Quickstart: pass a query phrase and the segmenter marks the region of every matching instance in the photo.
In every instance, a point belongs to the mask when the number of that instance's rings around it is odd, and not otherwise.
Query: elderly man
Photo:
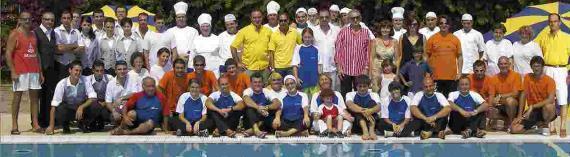
[[[122,114],[123,116],[121,124],[115,129],[110,133],[113,135],[147,135],[152,133],[155,127],[162,123],[163,130],[167,131],[168,118],[171,112],[168,105],[166,104],[166,100],[165,96],[160,93],[156,91],[155,80],[149,77],[143,78],[143,83],[142,85],[143,91],[137,93],[131,96],[126,104]]]
[[[502,113],[506,113],[506,128],[510,126],[517,113],[517,107],[519,104],[519,96],[522,89],[522,83],[520,75],[514,71],[510,70],[511,65],[509,57],[503,56],[499,58],[498,65],[500,72],[493,77],[494,89],[494,94],[490,97],[493,99],[490,103],[490,106],[496,108],[492,110],[497,110]],[[498,119],[496,114],[491,114],[490,119]],[[501,127],[495,127],[497,129]]]
[[[234,40],[235,40],[238,29],[237,30],[238,24],[235,15],[231,14],[228,14],[224,16],[225,28],[227,29],[219,35],[220,43],[219,58],[220,56],[221,61],[219,64],[219,68],[220,74],[222,74],[226,72],[226,68],[225,68],[224,64],[226,60],[232,58],[231,45]],[[241,47],[238,51],[238,53],[241,53]]]
[[[457,81],[461,75],[461,70],[463,63],[461,48],[461,43],[457,37],[450,33],[451,23],[446,16],[440,16],[438,20],[440,32],[434,35],[427,41],[426,48],[426,53],[428,57],[428,62],[433,70],[433,76],[436,83],[438,89],[441,93],[445,95],[449,94],[452,90],[456,90]]]
[[[469,14],[463,14],[461,21],[463,28],[453,33],[460,41],[463,55],[463,66],[461,72],[463,74],[469,74],[473,73],[473,68],[472,66],[475,61],[479,60],[483,57],[483,53],[485,50],[485,45],[484,41],[483,36],[478,30],[473,29],[473,17]]]
[[[511,127],[511,133],[516,134],[524,133],[525,131],[530,129],[534,126],[541,128],[542,134],[546,136],[550,136],[550,131],[548,128],[548,124],[552,121],[556,119],[556,106],[554,101],[555,97],[555,83],[553,79],[543,73],[545,61],[540,56],[536,56],[531,59],[530,65],[533,71],[525,76],[523,86],[523,90],[521,93],[520,99],[519,111]]]
[[[424,140],[425,139],[431,138],[434,133],[437,134],[437,138],[445,139],[445,133],[444,131],[448,122],[448,115],[450,111],[449,103],[446,99],[444,95],[438,92],[435,92],[435,85],[433,80],[427,77],[424,81],[424,90],[415,94],[412,100],[411,105],[411,111],[416,120],[419,125],[419,130],[421,130],[420,139]]]
[[[367,73],[368,65],[370,56],[369,55],[371,39],[369,38],[370,32],[367,28],[362,28],[360,24],[361,16],[359,11],[354,10],[349,13],[352,25],[342,28],[339,34],[335,43],[335,50],[336,52],[334,58],[335,62],[337,65],[337,74],[341,81],[341,94],[345,95],[354,89],[355,80],[356,76]]]
[[[279,27],[278,18],[278,13],[280,9],[280,5],[276,2],[274,1],[270,1],[266,7],[268,24],[263,25],[268,28],[273,32],[277,31]]]
[[[40,60],[42,73],[55,72],[55,68],[54,63],[55,63],[56,45],[56,40],[55,33],[53,29],[55,18],[54,14],[51,12],[44,12],[42,15],[41,25],[33,30],[36,36],[37,46],[37,50],[40,56],[41,62]],[[40,127],[45,128],[49,125],[49,108],[51,101],[53,97],[53,92],[58,81],[57,74],[53,75],[44,75],[44,81],[42,85],[40,97],[39,113],[38,118]]]
[[[184,2],[179,2],[174,5],[176,26],[171,28],[166,31],[166,34],[169,40],[169,45],[177,45],[172,47],[176,47],[172,49],[172,58],[176,59],[179,58],[183,58],[186,63],[195,52],[191,52],[194,48],[193,42],[198,34],[197,30],[191,27],[187,26],[187,20],[186,13],[188,9],[188,4]],[[188,65],[188,69],[192,66]]]
[[[392,21],[394,32],[393,38],[399,40],[402,35],[408,31],[402,27],[404,27],[403,21],[404,23],[404,15],[405,9],[401,7],[395,7],[391,9],[392,17]]]
[[[293,73],[291,65],[292,58],[293,56],[294,50],[297,44],[301,44],[301,34],[297,30],[289,28],[289,18],[286,12],[279,15],[279,21],[280,25],[279,30],[272,33],[270,39],[269,45],[269,49],[270,67],[283,76],[289,75]]]
[[[270,38],[272,32],[269,28],[262,26],[263,17],[261,11],[257,10],[253,10],[250,15],[251,24],[241,29],[237,34],[235,39],[232,43],[231,47],[232,57],[238,64],[238,68],[245,68],[248,75],[255,73],[261,73],[264,78],[268,76],[270,72],[268,68],[269,64],[268,53],[269,38]],[[241,55],[238,55],[238,48],[240,48],[243,47],[243,51]]]
[[[561,131],[560,136],[565,138],[566,134],[566,123],[568,88],[566,84],[567,72],[568,59],[570,55],[570,44],[567,43],[570,41],[570,35],[561,31],[560,29],[561,23],[561,18],[559,14],[549,14],[549,23],[550,31],[548,34],[541,37],[536,40],[540,46],[542,50],[545,62],[545,74],[551,77],[555,80],[556,86],[556,97],[557,103],[560,107],[560,129]]]
[[[440,29],[441,28],[437,27],[438,20],[437,22],[437,15],[433,12],[428,12],[425,17],[425,22],[427,26],[419,30],[419,34],[420,32],[426,39],[427,40],[432,36],[440,31]]]
[[[340,84],[334,59],[335,53],[335,42],[340,31],[340,28],[331,23],[331,16],[328,10],[321,10],[318,17],[320,22],[318,26],[315,26],[313,31],[314,33],[314,42],[315,46],[319,48],[319,56],[321,56],[323,64],[322,69],[323,73],[332,79],[332,88],[335,92],[339,90],[339,84]]]
[[[58,79],[62,79],[68,75],[66,68],[69,63],[76,59],[76,54],[83,53],[80,47],[79,42],[80,37],[81,33],[76,29],[71,28],[72,13],[67,10],[62,12],[61,17],[61,25],[53,30],[56,34],[57,53],[56,58],[56,69],[58,72]]]

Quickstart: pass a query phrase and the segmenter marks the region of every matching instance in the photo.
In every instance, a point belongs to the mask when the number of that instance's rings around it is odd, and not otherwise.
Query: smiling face
[[[211,25],[206,23],[205,24],[201,24],[200,27],[200,32],[202,36],[208,36],[210,35]]]
[[[20,14],[18,21],[21,26],[29,30],[31,27],[31,14],[27,12],[24,12]]]
[[[104,14],[102,13],[94,13],[93,15],[94,19],[94,23],[97,24],[103,24],[105,19]]]
[[[159,57],[159,61],[158,64],[163,67],[165,66],[170,56],[168,53],[161,53]]]
[[[509,71],[510,66],[510,62],[508,58],[504,56],[503,56],[499,58],[498,63],[497,62],[500,72],[500,73],[505,74],[507,74]]]
[[[85,20],[84,19],[81,23],[81,28],[82,32],[88,32],[92,29],[91,24],[89,21]]]
[[[503,29],[494,29],[494,34],[493,32],[494,38],[496,41],[501,41],[504,37],[504,33]]]
[[[138,71],[142,69],[144,65],[144,59],[142,56],[140,57],[135,58],[134,62],[133,60],[133,66],[134,70]]]
[[[132,33],[132,25],[129,23],[125,23],[124,26],[122,26],[123,31],[125,36],[130,36]]]
[[[148,16],[143,14],[139,15],[138,18],[139,28],[147,28],[148,26],[148,21],[147,23]]]
[[[436,27],[437,23],[437,18],[433,17],[428,17],[426,20],[426,24],[428,28],[432,29]]]
[[[305,12],[298,12],[300,13],[296,14],[296,20],[297,24],[305,24],[307,21],[307,13]]]
[[[282,79],[272,79],[271,82],[271,89],[275,91],[280,91],[283,87],[283,83]]]
[[[125,65],[116,65],[115,70],[116,73],[118,78],[122,78],[126,77],[126,76],[128,72],[128,67]]]
[[[435,85],[433,80],[429,79],[424,79],[424,90],[425,94],[429,95],[433,95],[435,91]]]
[[[53,13],[47,12],[42,15],[42,19],[41,21],[42,25],[48,29],[52,29],[54,25],[55,18]]]
[[[236,34],[237,32],[237,24],[235,20],[231,21],[227,21],[225,22],[225,26],[227,31],[232,34]]]
[[[278,24],[278,14],[276,13],[272,13],[274,14],[269,14],[267,15],[267,19],[269,24],[274,25]]]
[[[73,65],[72,67],[68,69],[70,79],[74,80],[78,80],[79,79],[81,75],[82,67],[81,65]]]
[[[237,66],[235,65],[228,65],[226,68],[227,72],[226,73],[231,76],[236,76],[237,74]]]
[[[188,88],[189,91],[192,97],[198,97],[200,94],[200,86],[199,84],[194,82],[195,83],[191,83]]]
[[[187,26],[186,22],[187,18],[186,19],[186,14],[177,14],[175,18],[177,27],[182,28]]]
[[[460,79],[459,82],[459,90],[462,94],[466,94],[469,93],[470,87],[470,81],[469,79],[465,77],[465,78]]]
[[[543,74],[543,68],[544,70],[543,66],[544,67],[542,64],[538,63],[535,63],[531,65],[531,70],[532,68],[533,73],[535,76],[539,76]]]
[[[287,88],[288,92],[293,93],[291,92],[295,92],[297,91],[296,86],[297,88],[297,84],[295,80],[293,79],[287,79],[285,82],[286,90]]]
[[[126,8],[122,7],[118,7],[116,10],[117,19],[121,20],[125,18],[126,16]]]
[[[251,83],[251,87],[253,91],[258,92],[262,91],[263,90],[263,86],[264,86],[262,78],[252,78]]]
[[[114,23],[112,22],[105,22],[104,28],[107,35],[108,35],[112,36],[114,33]]]
[[[357,92],[360,94],[364,94],[368,93],[369,87],[369,85],[365,84],[358,84],[356,88],[357,88]]]
[[[331,89],[332,82],[327,76],[323,75],[322,74],[319,78],[319,86],[321,90],[326,89]]]
[[[174,70],[176,77],[182,77],[186,76],[187,72],[186,65],[184,64],[177,63],[179,64],[175,64],[174,69]]]
[[[205,65],[204,61],[196,60],[198,61],[194,61],[194,67],[197,73],[203,73],[205,70],[206,63]]]
[[[397,89],[396,90],[390,91],[390,93],[391,97],[395,100],[400,100],[401,96],[402,96],[401,91],[402,90]]]
[[[403,19],[399,18],[396,18],[392,20],[393,25],[394,29],[401,29],[403,26]]]
[[[449,24],[447,19],[445,18],[440,18],[438,22],[438,25],[440,29],[440,32],[447,33],[449,33]]]
[[[279,26],[281,29],[285,29],[289,27],[289,19],[286,14],[281,14],[279,17]]]
[[[253,25],[257,27],[260,27],[262,25],[263,17],[261,12],[259,11],[255,11],[250,14],[250,17],[251,15],[250,19]]]
[[[222,93],[226,93],[226,94],[230,93],[230,91],[229,86],[230,86],[228,78],[224,77],[221,77],[219,80],[219,84],[220,90]]]

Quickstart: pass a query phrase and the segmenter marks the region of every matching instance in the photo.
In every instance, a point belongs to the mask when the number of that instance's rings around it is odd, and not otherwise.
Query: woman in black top
[[[411,18],[413,19],[407,19],[405,22],[405,26],[407,30],[407,31],[399,40],[399,48],[401,53],[400,58],[398,58],[400,64],[398,69],[404,65],[407,61],[413,60],[413,52],[419,51],[424,52],[424,60],[425,58],[425,48],[424,43],[426,43],[426,40],[423,35],[418,32],[418,31],[420,27],[421,29],[419,21],[415,18]]]

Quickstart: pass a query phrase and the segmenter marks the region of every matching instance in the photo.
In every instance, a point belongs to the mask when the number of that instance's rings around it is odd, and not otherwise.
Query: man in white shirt
[[[105,35],[104,24],[105,19],[104,12],[100,9],[96,9],[98,10],[93,11],[93,23],[92,28],[97,38],[97,39]]]
[[[306,9],[301,7],[302,8],[298,8],[295,13],[296,13],[295,19],[295,23],[297,31],[301,34],[304,28],[309,28],[309,26],[307,22],[307,11]]]
[[[331,18],[330,14],[328,10],[321,10],[319,13],[320,24],[314,28],[314,43],[319,49],[319,55],[322,59],[323,66],[323,73],[328,76],[332,79],[332,89],[336,91],[340,90],[340,81],[336,73],[336,66],[334,61],[335,47],[335,42],[337,38],[338,33],[340,32],[340,28],[330,23]]]
[[[79,30],[71,28],[72,13],[69,11],[64,11],[61,15],[61,25],[53,30],[56,34],[56,42],[57,48],[56,55],[55,60],[56,58],[56,66],[55,66],[59,73],[58,79],[62,79],[68,75],[66,66],[74,60],[76,59],[76,54],[84,52],[79,47],[85,45],[80,45],[79,39],[81,34]]]
[[[425,24],[426,22],[427,27],[421,28],[419,31],[420,34],[424,35],[424,36],[426,39],[426,41],[433,35],[439,32],[440,30],[438,26],[437,28],[437,15],[433,12],[428,12],[426,15],[426,19]]]
[[[266,27],[274,31],[278,30],[279,26],[278,19],[278,13],[280,9],[280,5],[276,2],[274,1],[270,1],[267,5],[266,7],[267,11],[267,15],[268,23],[264,25]]]
[[[226,30],[219,35],[220,43],[220,47],[219,56],[221,61],[223,61],[219,64],[219,68],[220,74],[222,74],[226,72],[224,64],[227,59],[232,58],[231,47],[231,45],[236,36],[236,34],[238,31],[237,27],[238,25],[236,18],[233,14],[227,14],[224,18],[224,19]],[[238,54],[240,54],[242,49],[238,49]]]
[[[401,7],[394,7],[391,9],[392,15],[392,20],[394,32],[394,34],[392,37],[397,40],[399,40],[402,35],[407,32],[407,30],[403,28],[404,15],[405,9]]]
[[[463,61],[462,74],[473,74],[473,68],[472,66],[475,61],[481,59],[485,50],[485,45],[483,35],[478,31],[472,28],[473,24],[473,17],[469,14],[464,14],[462,17],[462,22],[463,28],[453,33],[460,41],[463,55]]]
[[[150,40],[153,36],[154,31],[149,31],[147,18],[148,20],[148,14],[143,12],[138,15],[138,26],[133,26],[132,31],[134,36],[138,37],[141,41],[141,46],[142,46],[145,59],[145,63],[146,67],[150,67],[149,60],[149,55],[150,45],[152,44]]]
[[[126,61],[117,61],[115,65],[115,70],[116,74],[117,74],[115,78],[111,79],[107,85],[105,95],[105,104],[107,108],[110,112],[114,114],[118,113],[122,113],[121,109],[122,110],[124,105],[130,97],[134,93],[142,91],[142,85],[141,80],[134,77],[130,77],[128,74],[128,69]]]
[[[198,34],[197,30],[191,27],[187,26],[187,20],[186,13],[188,9],[188,4],[184,2],[179,2],[174,5],[176,24],[176,26],[169,29],[166,32],[167,38],[171,46],[175,43],[176,47],[172,49],[172,58],[183,58],[187,63],[190,58],[191,54],[196,52],[190,52],[194,47],[193,43],[194,39]]]
[[[147,30],[144,34],[142,43],[143,51],[144,52],[148,62],[146,67],[150,67],[157,64],[158,60],[157,53],[159,49],[164,47],[175,51],[176,43],[173,39],[171,42],[166,34],[165,36],[164,20],[162,16],[157,13],[154,18],[155,22],[155,27],[158,32],[148,31],[148,16],[145,12],[138,15],[139,21],[139,27],[135,28],[135,32],[142,35],[145,28],[144,29],[145,25]],[[172,67],[172,59],[170,59],[165,66],[168,67]]]
[[[117,19],[116,23],[115,24],[115,34],[122,36],[124,32],[120,23],[122,20],[126,18],[126,16],[127,12],[126,7],[121,5],[122,6],[118,6],[115,11]]]

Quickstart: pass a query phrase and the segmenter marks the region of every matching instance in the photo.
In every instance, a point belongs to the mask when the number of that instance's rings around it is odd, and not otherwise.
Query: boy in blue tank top
[[[449,127],[454,134],[461,134],[463,138],[468,138],[474,136],[479,138],[483,138],[486,133],[483,129],[480,124],[485,120],[484,114],[480,114],[486,111],[488,105],[483,97],[479,94],[473,91],[470,91],[470,79],[467,77],[461,77],[459,81],[459,91],[451,92],[449,95],[448,100],[451,105],[452,110],[450,113],[449,123]]]
[[[243,115],[242,111],[245,107],[242,98],[237,94],[231,91],[230,90],[230,86],[228,77],[221,77],[218,81],[219,89],[221,90],[210,94],[209,98],[206,103],[206,107],[209,109],[208,115],[214,122],[216,128],[212,133],[214,137],[219,137],[221,133],[225,133],[226,136],[231,137],[235,137],[237,128],[239,124],[240,117]]]
[[[297,81],[293,75],[287,75],[284,80],[285,80],[285,85],[288,91],[279,95],[278,98],[280,100],[281,106],[277,111],[273,123],[273,128],[278,131],[275,131],[275,137],[287,137],[299,133],[303,136],[308,136],[309,134],[307,129],[310,124],[309,113],[309,102],[308,98],[306,94],[302,92],[298,92],[297,85]]]
[[[279,101],[273,92],[269,89],[264,88],[263,78],[262,74],[256,73],[250,77],[251,81],[251,87],[246,89],[243,93],[243,98],[244,102],[247,107],[245,111],[247,121],[243,127],[247,129],[244,133],[246,137],[254,135],[260,138],[264,138],[267,133],[272,130],[271,126],[274,118],[275,118],[275,113],[279,106]]]
[[[381,105],[381,120],[379,120],[379,126],[377,127],[380,131],[386,137],[390,136],[399,137],[405,137],[410,136],[412,131],[413,131],[412,124],[410,108],[411,99],[402,93],[403,92],[403,88],[401,84],[397,82],[393,82],[389,84],[388,88],[390,92],[390,97],[383,99]]]
[[[213,122],[207,118],[206,113],[207,113],[206,102],[208,98],[200,92],[200,82],[196,79],[192,79],[189,83],[188,92],[182,94],[178,100],[176,108],[176,112],[179,114],[178,118],[173,117],[173,122],[175,126],[176,134],[177,136],[188,135],[196,135],[202,137],[208,137],[209,135],[207,129],[212,129],[213,125]]]
[[[411,111],[415,119],[418,123],[419,130],[421,130],[420,139],[425,140],[423,139],[431,138],[434,133],[437,134],[437,138],[445,139],[445,133],[444,131],[448,122],[448,115],[450,111],[449,104],[444,95],[438,92],[435,92],[435,86],[434,81],[430,78],[425,78],[423,84],[424,82],[424,90],[415,94],[411,104]]]
[[[354,116],[354,120],[357,124],[352,128],[357,130],[360,129],[362,133],[362,140],[376,140],[377,136],[375,132],[376,120],[378,120],[378,114],[377,114],[380,110],[380,96],[376,93],[370,92],[371,81],[369,77],[365,75],[361,75],[357,76],[355,81],[356,83],[357,91],[350,92],[346,94],[346,104],[348,108],[350,113]],[[355,134],[359,131],[354,131]]]

